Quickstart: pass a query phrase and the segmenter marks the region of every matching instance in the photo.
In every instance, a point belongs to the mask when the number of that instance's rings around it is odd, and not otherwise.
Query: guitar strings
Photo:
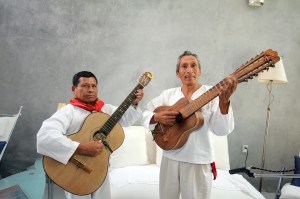
[[[129,107],[136,97],[135,95],[138,89],[142,89],[143,87],[142,85],[138,84],[128,96],[121,104],[117,109],[107,121],[103,126],[101,129],[104,130],[104,134],[107,136],[109,133],[117,123],[128,108]]]
[[[220,92],[219,87],[221,86],[221,82],[225,82],[224,81],[223,79],[222,81],[218,83],[218,84],[211,88],[207,91],[200,97],[195,100],[187,106],[187,111],[189,116],[190,115],[196,111],[201,108],[210,101],[219,95]]]

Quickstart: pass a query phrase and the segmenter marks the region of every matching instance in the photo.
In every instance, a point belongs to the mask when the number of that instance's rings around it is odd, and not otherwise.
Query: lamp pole
[[[274,80],[270,80],[267,85],[269,92],[269,99],[267,111],[267,115],[266,122],[264,138],[263,148],[262,157],[261,168],[264,169],[266,156],[267,138],[268,138],[269,128],[270,119],[271,105],[273,97],[272,92],[272,81]],[[262,184],[263,178],[260,178],[259,190],[261,193],[262,189]]]

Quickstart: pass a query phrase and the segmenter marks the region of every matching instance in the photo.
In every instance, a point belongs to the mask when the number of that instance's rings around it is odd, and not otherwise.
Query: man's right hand
[[[99,141],[90,141],[86,143],[80,143],[75,152],[75,154],[77,154],[89,156],[95,157],[100,154],[103,150],[104,146],[101,140]]]
[[[150,122],[151,124],[158,123],[158,122],[164,125],[171,126],[175,124],[176,122],[176,118],[179,113],[178,111],[171,111],[167,110],[165,111],[161,111],[154,114]]]

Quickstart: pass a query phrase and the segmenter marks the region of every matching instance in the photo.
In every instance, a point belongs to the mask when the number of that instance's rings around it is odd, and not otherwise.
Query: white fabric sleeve
[[[163,94],[161,94],[161,95],[155,98],[149,102],[147,104],[144,110],[143,111],[141,124],[146,128],[153,130],[156,124],[150,124],[150,121],[154,114],[155,114],[154,111],[155,109],[163,104]]]
[[[222,114],[220,110],[218,97],[217,100],[215,100],[213,111],[213,113],[210,121],[211,125],[211,129],[213,133],[219,136],[222,136],[230,134],[234,129],[234,120],[232,108],[230,103],[229,108],[229,109],[227,114]]]
[[[79,143],[71,140],[65,135],[70,125],[72,118],[72,113],[69,112],[73,111],[66,106],[61,109],[55,113],[48,119],[44,121],[42,125],[37,134],[37,152],[41,154],[52,158],[66,165],[72,155],[73,155],[79,144]]]

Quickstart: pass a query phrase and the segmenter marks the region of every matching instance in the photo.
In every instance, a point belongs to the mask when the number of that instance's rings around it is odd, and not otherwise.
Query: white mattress
[[[286,183],[282,188],[281,190],[281,194],[280,199],[300,199],[300,188],[296,186],[291,185],[290,183]]]
[[[112,199],[159,199],[158,187],[159,179],[159,167],[155,165],[149,165],[145,166],[126,166],[128,167],[114,169],[109,172],[111,184]],[[237,198],[242,199],[265,199],[263,195],[259,192],[246,180],[239,174],[231,175],[227,171],[223,170],[218,170],[218,175],[217,179],[213,181],[212,199],[218,199],[222,198],[227,199]]]

